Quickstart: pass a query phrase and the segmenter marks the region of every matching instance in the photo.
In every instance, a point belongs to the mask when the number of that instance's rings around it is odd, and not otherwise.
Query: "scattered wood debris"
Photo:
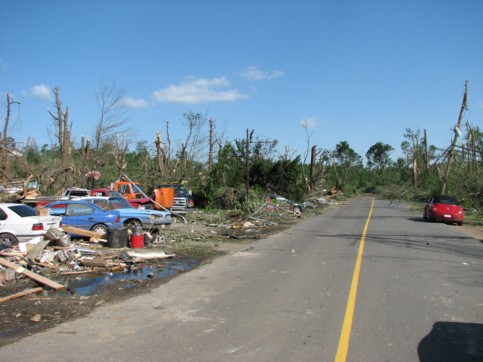
[[[7,297],[4,297],[0,298],[0,303],[3,302],[21,297],[32,294],[37,293],[43,291],[43,288],[41,287],[37,287],[39,288],[34,288],[30,289],[17,293],[14,294]]]
[[[138,263],[154,263],[158,260],[176,257],[175,253],[161,250],[174,248],[180,243],[201,243],[211,241],[218,245],[231,239],[240,240],[256,240],[294,222],[298,215],[280,208],[264,207],[271,205],[266,202],[255,213],[250,215],[237,212],[228,213],[221,211],[209,213],[192,209],[189,215],[190,223],[175,223],[158,235],[145,234],[144,243],[145,248],[111,247],[112,243],[104,239],[104,235],[65,225],[60,229],[50,229],[43,238],[39,237],[24,243],[0,250],[0,284],[16,282],[15,280],[27,277],[43,286],[56,290],[62,290],[65,286],[45,276],[50,276],[54,279],[61,280],[66,276],[112,272],[125,272],[130,270]],[[27,292],[16,296],[5,296],[11,299],[31,294]],[[70,238],[69,233],[83,236],[83,238]]]
[[[21,265],[11,262],[1,257],[0,258],[0,264],[9,268],[15,270],[16,273],[24,274],[33,280],[37,282],[47,286],[55,290],[60,290],[64,289],[64,285],[58,283],[42,276],[25,268]]]

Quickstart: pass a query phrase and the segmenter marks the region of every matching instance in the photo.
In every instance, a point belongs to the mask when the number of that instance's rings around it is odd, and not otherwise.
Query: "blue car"
[[[105,234],[108,228],[115,227],[122,227],[121,216],[119,210],[105,210],[98,206],[88,202],[77,199],[78,200],[66,200],[53,202],[46,205],[44,207],[50,209],[50,215],[62,216],[62,225],[70,226],[99,233]]]
[[[144,230],[155,234],[159,233],[160,229],[170,226],[172,224],[173,220],[170,212],[154,210],[150,209],[138,208],[133,207],[124,197],[106,197],[100,196],[98,197],[90,197],[84,198],[81,200],[89,202],[106,210],[114,209],[119,211],[121,216],[121,221],[127,228],[129,232],[133,232],[136,227],[140,227]]]

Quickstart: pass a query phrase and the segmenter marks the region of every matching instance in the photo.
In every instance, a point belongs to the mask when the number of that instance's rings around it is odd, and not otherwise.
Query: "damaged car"
[[[50,209],[50,215],[62,216],[62,224],[106,235],[108,228],[115,228],[122,227],[121,216],[119,210],[105,210],[98,206],[80,199],[78,200],[70,200],[58,201],[47,204],[45,208]]]
[[[28,241],[36,237],[45,235],[51,227],[58,228],[61,226],[62,218],[57,216],[38,216],[35,209],[26,205],[14,203],[0,203],[0,243],[9,245],[10,244],[18,244],[18,242]]]
[[[122,197],[89,197],[82,200],[98,206],[105,210],[119,210],[121,217],[121,223],[126,226],[129,232],[133,232],[137,226],[142,228],[140,229],[155,233],[159,233],[161,229],[165,228],[171,225],[173,221],[170,212],[150,209],[138,208],[133,207],[127,200]]]

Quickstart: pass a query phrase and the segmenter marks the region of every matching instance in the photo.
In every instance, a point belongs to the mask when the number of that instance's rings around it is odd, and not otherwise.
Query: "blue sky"
[[[10,135],[23,144],[31,137],[40,145],[53,142],[52,121],[46,109],[53,109],[52,88],[59,87],[62,104],[69,107],[73,135],[78,143],[82,136],[91,137],[100,114],[95,94],[101,83],[124,89],[131,145],[144,139],[152,146],[157,130],[165,137],[167,121],[170,128],[170,137],[175,146],[185,141],[187,130],[183,116],[185,112],[201,113],[216,120],[216,130],[224,140],[244,139],[248,128],[260,139],[278,140],[281,154],[287,146],[291,155],[304,154],[308,145],[331,150],[341,141],[346,141],[362,157],[375,142],[388,143],[397,150],[391,154],[394,160],[401,155],[400,147],[406,128],[427,130],[429,143],[442,148],[449,146],[462,101],[465,80],[469,81],[468,109],[463,120],[483,129],[483,0],[318,1],[300,0],[256,1],[212,0],[205,1],[103,0],[0,0],[0,116],[2,127],[6,114],[6,92],[21,104],[12,106]]]

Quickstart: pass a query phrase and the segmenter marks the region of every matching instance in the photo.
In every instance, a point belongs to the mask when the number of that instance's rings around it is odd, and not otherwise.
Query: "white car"
[[[62,218],[57,216],[37,216],[34,208],[23,204],[9,203],[0,203],[0,244],[15,244],[19,242],[28,241],[36,237],[44,235],[51,227],[60,228],[61,224]]]

